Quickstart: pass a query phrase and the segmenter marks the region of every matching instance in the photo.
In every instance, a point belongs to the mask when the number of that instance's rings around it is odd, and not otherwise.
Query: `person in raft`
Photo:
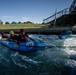
[[[5,33],[4,31],[1,31],[2,40],[8,40],[9,38]]]
[[[25,34],[25,30],[24,29],[20,29],[20,34],[18,36],[18,41],[22,42],[27,41],[28,36],[29,35]]]
[[[10,39],[11,39],[16,42],[17,42],[17,39],[18,35],[14,33],[15,32],[11,30],[9,33],[10,33]]]
[[[34,39],[31,38],[26,34],[24,29],[20,29],[20,34],[18,36],[18,41],[20,42],[24,42],[28,40],[28,38],[32,40]]]

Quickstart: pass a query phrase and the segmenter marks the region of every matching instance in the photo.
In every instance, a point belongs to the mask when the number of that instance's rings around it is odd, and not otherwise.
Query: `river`
[[[1,44],[0,45],[0,74],[3,75],[76,75],[76,38],[75,34],[74,36],[68,36],[68,38],[64,39],[60,39],[56,36],[58,35],[28,35],[31,37],[35,39],[39,39],[45,42],[50,46],[52,47],[50,48],[45,49],[47,50],[41,50],[34,52],[26,52],[22,53],[24,52],[13,51],[6,47]]]

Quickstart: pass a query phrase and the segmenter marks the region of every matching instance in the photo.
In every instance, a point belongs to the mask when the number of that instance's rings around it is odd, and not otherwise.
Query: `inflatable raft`
[[[15,42],[14,41],[2,40],[1,43],[2,44],[9,48],[13,50],[22,51],[26,51],[24,52],[28,51],[32,51],[43,50],[46,48],[46,43],[39,40],[33,40],[35,41],[29,40],[26,42],[21,42],[18,44]]]

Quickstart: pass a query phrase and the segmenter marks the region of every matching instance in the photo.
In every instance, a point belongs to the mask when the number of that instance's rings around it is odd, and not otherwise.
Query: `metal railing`
[[[74,9],[75,7],[76,9],[76,0],[74,0],[71,5],[69,10],[70,14]]]
[[[53,15],[45,19],[43,19],[43,23],[48,23],[56,19],[57,18],[58,18],[66,14],[69,14],[69,8],[67,8],[59,12],[57,12]]]
[[[75,11],[76,13],[76,10],[73,9],[76,8],[76,0],[74,0],[71,5],[70,8],[67,8],[59,12],[57,12],[53,15],[45,19],[43,19],[43,23],[47,23],[51,22],[56,19],[64,15],[69,14],[73,11]]]

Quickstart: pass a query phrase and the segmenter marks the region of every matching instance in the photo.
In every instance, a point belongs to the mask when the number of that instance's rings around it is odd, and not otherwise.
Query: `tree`
[[[0,19],[0,23],[2,26],[3,23]]]
[[[11,24],[9,22],[5,22],[5,24]]]
[[[26,24],[26,22],[23,22],[23,24]]]
[[[18,24],[18,23],[14,21],[10,24]]]
[[[33,22],[29,21],[27,21],[26,24],[35,24]]]
[[[1,22],[1,24],[2,26],[3,22]]]
[[[19,24],[23,23],[19,21],[18,24]]]
[[[13,24],[14,24],[14,20],[13,22],[10,23]]]

